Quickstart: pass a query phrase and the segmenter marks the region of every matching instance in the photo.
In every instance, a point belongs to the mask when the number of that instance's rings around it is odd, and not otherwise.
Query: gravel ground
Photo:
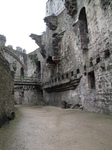
[[[58,107],[53,107],[47,106],[49,107],[27,106],[16,106],[17,111],[16,115],[16,119],[12,121],[7,125],[3,126],[0,130],[0,150],[112,150],[112,116],[101,115],[93,113],[90,113],[79,110],[62,109]]]

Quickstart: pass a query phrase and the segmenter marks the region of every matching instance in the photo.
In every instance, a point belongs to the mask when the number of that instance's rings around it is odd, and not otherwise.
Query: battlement
[[[1,48],[3,46],[5,46],[6,41],[6,37],[4,35],[0,35],[0,44]]]

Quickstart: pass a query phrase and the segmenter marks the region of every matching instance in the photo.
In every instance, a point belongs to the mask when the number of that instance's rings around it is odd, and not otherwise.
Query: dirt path
[[[108,116],[100,115],[92,113],[88,113],[83,111],[77,110],[66,110],[56,107],[47,107],[27,106],[17,106],[20,112],[21,113],[17,113],[17,118],[8,125],[7,125],[0,129],[0,150],[112,150],[112,117]]]

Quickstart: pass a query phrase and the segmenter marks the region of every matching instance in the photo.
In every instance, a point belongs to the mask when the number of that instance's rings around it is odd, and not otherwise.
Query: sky
[[[30,38],[29,35],[32,33],[39,35],[41,35],[45,30],[46,29],[45,24],[43,20],[45,16],[46,4],[47,0],[0,0],[0,34],[6,36],[6,41],[7,39],[6,45],[12,45],[15,50],[17,46],[18,46],[27,51],[27,53],[31,52],[38,48],[38,46],[35,42],[35,41]]]

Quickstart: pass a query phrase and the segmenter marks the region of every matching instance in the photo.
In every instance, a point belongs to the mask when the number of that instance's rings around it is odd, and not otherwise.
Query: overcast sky
[[[29,35],[32,33],[40,35],[44,30],[45,32],[45,24],[43,20],[44,16],[45,18],[45,14],[46,4],[47,0],[0,0],[0,34],[2,34],[7,37],[5,38],[7,39],[6,46],[8,45],[12,45],[14,49],[18,46],[19,46],[24,49],[26,49],[27,53],[32,51],[36,49],[38,47],[35,43],[35,41],[30,38]]]

